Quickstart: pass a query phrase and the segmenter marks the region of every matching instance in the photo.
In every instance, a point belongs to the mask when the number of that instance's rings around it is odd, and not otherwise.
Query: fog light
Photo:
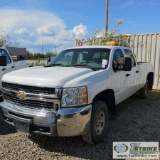
[[[46,120],[47,118],[48,123],[53,124],[55,123],[56,119],[56,117],[54,113],[50,112],[49,111],[46,115]]]

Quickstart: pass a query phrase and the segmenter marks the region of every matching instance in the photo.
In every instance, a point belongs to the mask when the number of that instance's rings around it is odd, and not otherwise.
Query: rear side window
[[[11,60],[6,50],[2,49],[0,49],[0,56],[6,56],[7,60],[7,63],[11,63]]]
[[[124,50],[126,57],[130,57],[132,60],[132,67],[136,66],[136,64],[135,59],[131,50],[125,49]]]

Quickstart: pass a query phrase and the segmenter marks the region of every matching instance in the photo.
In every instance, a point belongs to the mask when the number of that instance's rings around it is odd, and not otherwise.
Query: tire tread
[[[82,135],[82,139],[86,142],[90,144],[96,144],[100,142],[95,142],[92,137],[91,128],[93,124],[93,116],[95,115],[96,109],[94,107],[95,107],[102,103],[102,101],[94,101],[93,104],[94,104],[93,107],[92,111],[90,124],[89,128],[89,132],[85,133],[87,134]]]

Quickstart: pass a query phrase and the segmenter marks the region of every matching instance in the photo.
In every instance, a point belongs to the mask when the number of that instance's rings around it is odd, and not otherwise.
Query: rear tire
[[[106,103],[105,103],[102,101],[94,101],[93,104],[91,117],[90,124],[89,132],[84,135],[82,135],[83,140],[87,142],[88,143],[93,144],[97,144],[103,141],[105,135],[108,122],[108,109]]]
[[[147,79],[145,86],[141,89],[139,90],[139,94],[141,99],[145,99],[147,97],[149,90],[149,81]]]

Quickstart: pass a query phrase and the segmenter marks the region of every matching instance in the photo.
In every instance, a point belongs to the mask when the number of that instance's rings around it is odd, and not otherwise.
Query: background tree
[[[106,42],[111,41],[118,41],[119,45],[128,46],[128,43],[125,38],[122,34],[119,34],[119,30],[118,27],[122,24],[124,20],[122,19],[118,20],[117,22],[110,31],[107,32],[107,36],[105,33],[105,30],[101,31],[100,29],[95,29],[94,35],[93,38],[86,39],[82,39],[81,42],[82,42],[81,46],[82,44],[87,45],[92,45],[92,42],[94,42],[94,45],[106,45]],[[130,41],[129,39],[128,41]]]
[[[7,35],[0,35],[0,46],[3,46],[7,45],[9,38],[9,36]]]
[[[48,52],[45,54],[45,58],[53,57],[57,55],[56,54],[52,52]]]
[[[46,59],[50,57],[52,57],[56,56],[56,54],[52,52],[48,52],[44,54],[40,53],[32,53],[28,51],[27,52],[27,59],[30,60],[38,60],[38,61]]]

